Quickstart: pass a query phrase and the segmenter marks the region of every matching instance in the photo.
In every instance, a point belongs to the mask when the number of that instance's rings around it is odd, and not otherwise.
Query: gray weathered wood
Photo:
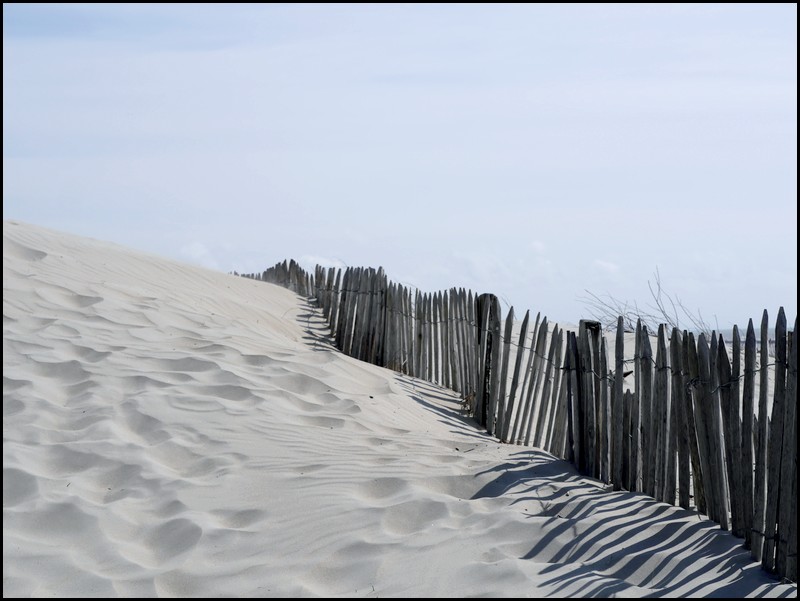
[[[532,424],[535,418],[544,364],[545,350],[548,331],[548,322],[546,316],[541,322],[534,350],[535,355],[528,394],[526,401],[526,409],[521,426],[524,430],[524,444],[529,445],[531,441]]]
[[[461,346],[459,354],[459,368],[461,372],[462,390],[462,398],[467,396],[470,392],[469,349],[467,315],[467,297],[466,290],[462,288],[458,291],[459,315],[460,318],[458,323]]]
[[[430,348],[430,326],[429,303],[429,294],[423,293],[421,299],[422,304],[420,313],[422,320],[422,332],[421,351],[420,378],[430,382],[430,375],[429,362],[431,353]]]
[[[344,332],[346,319],[348,299],[348,286],[350,275],[350,267],[344,271],[344,273],[340,292],[339,307],[339,313],[337,317],[337,327],[334,336],[335,344],[338,349],[344,352]]]
[[[786,355],[788,361],[787,365],[784,402],[784,416],[782,420],[783,434],[780,462],[780,489],[777,537],[776,564],[776,572],[782,576],[787,575],[788,550],[791,516],[798,512],[796,488],[796,459],[796,411],[797,395],[796,380],[797,348],[796,339],[790,339],[793,344],[787,344]],[[797,320],[795,320],[793,333],[797,331]],[[776,361],[778,360],[776,347]],[[791,369],[794,364],[794,373]]]
[[[725,473],[720,446],[721,440],[721,425],[719,417],[719,405],[714,403],[714,388],[717,380],[716,376],[712,379],[711,362],[712,354],[703,334],[699,334],[697,349],[700,371],[700,382],[701,396],[698,404],[703,412],[706,429],[705,433],[708,443],[710,476],[708,480],[709,489],[713,489],[714,515],[708,515],[719,523],[724,530],[728,530],[728,514],[725,490]],[[716,352],[715,338],[712,338],[714,352]]]
[[[691,481],[695,504],[699,513],[707,514],[706,499],[702,467],[698,442],[698,422],[696,418],[693,397],[693,381],[692,370],[690,366],[690,344],[695,357],[694,361],[696,367],[696,351],[694,337],[684,330],[681,343],[684,386],[683,390],[684,408],[687,426],[687,433],[689,440],[689,449],[691,461]]]
[[[403,332],[405,325],[403,311],[403,293],[401,285],[395,284],[394,288],[393,303],[393,317],[394,349],[395,355],[394,360],[397,372],[403,372],[404,355],[403,348]]]
[[[623,479],[622,488],[627,490],[630,485],[630,442],[632,437],[630,416],[632,411],[633,401],[633,392],[629,389],[625,389],[623,396],[623,412],[624,416],[623,423],[623,464],[622,468],[623,472]]]
[[[614,490],[620,490],[622,486],[622,462],[623,416],[622,406],[623,398],[624,348],[624,321],[621,315],[618,319],[615,346],[615,365],[614,384],[612,400],[612,428],[611,432],[613,444],[612,453],[612,481]]]
[[[641,332],[642,328],[641,319],[637,319],[634,340],[634,355],[633,359],[634,371],[634,412],[632,418],[636,422],[633,426],[633,431],[632,450],[630,462],[630,485],[629,490],[634,491],[642,491],[641,448],[642,442],[641,438],[642,418],[642,386],[640,369],[641,355]]]
[[[652,474],[653,490],[653,497],[660,501],[664,501],[666,469],[667,437],[667,398],[668,392],[667,385],[669,376],[666,360],[665,326],[661,323],[658,330],[652,413],[654,438],[651,457],[650,470]]]
[[[545,448],[550,452],[555,454],[554,443],[556,432],[563,427],[563,414],[559,415],[559,397],[561,390],[562,377],[564,372],[562,362],[564,342],[564,330],[559,328],[555,351],[555,356],[553,362],[553,370],[554,370],[549,423],[552,425],[547,429]]]
[[[666,438],[668,446],[665,465],[664,496],[664,501],[672,505],[676,505],[677,477],[678,445],[677,441],[678,435],[678,411],[676,407],[676,393],[673,384],[675,378],[671,377],[672,367],[668,365],[667,372],[669,387],[669,392],[667,396],[667,433]],[[681,377],[678,373],[678,379]]]
[[[461,301],[459,291],[455,288],[450,289],[451,317],[453,332],[453,346],[451,347],[452,357],[452,368],[458,392],[463,392],[466,388],[461,358],[464,350],[464,341],[462,337],[462,331],[461,324],[462,320],[461,307]]]
[[[769,350],[768,335],[769,327],[768,312],[764,309],[760,326],[759,396],[757,434],[755,442],[754,501],[751,554],[756,561],[762,562],[763,553],[766,513],[767,475],[766,458],[769,438],[768,421],[768,376]]]
[[[787,344],[786,339],[786,320],[784,311],[782,306],[778,312],[775,329],[775,378],[771,420],[769,428],[769,442],[767,458],[767,494],[764,550],[762,558],[762,566],[768,571],[775,571],[776,532],[778,517],[778,503],[780,496],[781,461],[784,429],[783,424],[785,409]]]
[[[786,507],[790,517],[785,522],[784,530],[787,541],[786,562],[785,570],[782,575],[793,582],[797,582],[797,541],[798,537],[797,526],[797,471],[796,467],[797,447],[797,412],[796,408],[797,398],[797,370],[798,366],[797,347],[797,319],[796,317],[790,340],[789,362],[787,372],[786,399],[795,406],[795,417],[791,421],[793,428],[790,444],[784,441],[785,448],[787,448],[794,459],[794,467],[789,466],[791,479],[787,492],[790,501],[781,500],[782,507]]]
[[[541,406],[535,432],[532,441],[533,445],[538,447],[545,448],[545,432],[552,427],[551,406],[553,402],[551,398],[551,392],[554,369],[555,352],[558,341],[559,329],[556,323],[551,336],[551,340],[547,356],[544,378],[544,385],[541,398]]]
[[[516,353],[514,369],[511,386],[508,397],[507,416],[504,422],[504,426],[502,434],[499,438],[504,442],[515,442],[509,439],[509,433],[512,423],[512,416],[514,415],[515,401],[519,380],[521,366],[524,356],[525,339],[529,322],[530,312],[526,311],[521,327],[519,336],[519,340]]]
[[[605,439],[604,434],[608,427],[601,405],[600,392],[602,380],[608,376],[600,371],[600,339],[603,335],[602,324],[598,321],[585,321],[589,333],[591,350],[593,383],[593,419],[595,424],[594,435],[595,463],[594,478],[600,478],[606,461],[605,454],[609,454],[609,449],[604,445]]]
[[[352,322],[352,330],[350,334],[349,343],[347,354],[357,358],[360,349],[361,333],[365,319],[364,312],[364,307],[366,303],[364,274],[364,270],[360,268],[356,270],[355,278],[352,312],[353,317]]]
[[[425,297],[421,290],[416,290],[414,297],[414,315],[415,319],[414,332],[415,347],[414,348],[414,376],[424,380],[425,360],[426,356],[425,349]]]
[[[540,314],[537,313],[531,338],[529,343],[530,345],[522,386],[520,392],[520,404],[514,420],[511,436],[511,440],[517,444],[521,444],[521,432],[524,432],[522,417],[529,413],[528,398],[529,384],[532,374],[533,361],[535,357],[535,345],[538,335]]]
[[[352,308],[352,330],[349,342],[348,355],[358,358],[365,319],[365,308],[367,300],[366,293],[365,269],[356,269],[355,287]]]
[[[403,322],[404,326],[403,333],[403,357],[404,373],[411,375],[413,371],[414,333],[414,323],[413,306],[410,288],[403,287],[403,294],[402,298],[403,306]]]
[[[690,375],[694,385],[696,429],[702,469],[703,485],[705,493],[707,516],[713,520],[717,520],[717,512],[718,502],[716,494],[717,488],[714,482],[716,475],[716,467],[713,462],[711,427],[710,403],[709,399],[708,350],[704,335],[700,334],[695,344],[692,333],[690,335],[689,353],[690,367]]]
[[[718,473],[717,480],[720,518],[719,523],[724,530],[730,530],[729,509],[729,502],[726,461],[719,387],[719,378],[717,370],[718,346],[718,338],[716,332],[712,330],[711,339],[709,345],[710,349],[709,356],[710,387],[711,407],[716,446]]]
[[[602,436],[603,457],[601,467],[601,479],[606,483],[611,482],[611,453],[612,449],[611,430],[612,426],[611,415],[611,396],[609,388],[609,373],[607,343],[604,335],[600,344],[600,373],[604,375],[601,379],[599,395],[602,418],[604,425]]]
[[[631,486],[631,475],[632,469],[631,462],[632,454],[631,450],[632,438],[632,430],[633,392],[626,389],[623,398],[623,418],[622,459],[622,488],[626,490],[634,490]]]
[[[458,322],[460,346],[458,355],[460,375],[462,386],[462,398],[465,398],[469,393],[470,384],[469,363],[468,357],[469,347],[467,325],[467,299],[465,290],[462,288],[457,291],[459,321]]]
[[[509,364],[509,358],[514,317],[514,310],[512,305],[505,320],[505,325],[503,339],[503,348],[502,363],[500,381],[500,389],[498,405],[496,434],[502,441],[503,435],[506,431],[506,423],[509,417],[506,413],[507,403],[507,387]]]
[[[653,496],[654,492],[653,485],[653,473],[649,467],[652,461],[653,435],[653,426],[654,420],[652,412],[653,386],[653,366],[652,351],[649,333],[646,327],[642,325],[641,332],[641,354],[639,363],[642,382],[641,393],[641,426],[640,430],[641,442],[640,458],[642,479],[641,492]]]
[[[581,440],[581,446],[585,449],[584,458],[584,464],[578,467],[587,475],[594,477],[599,476],[599,465],[596,454],[595,435],[596,428],[595,415],[594,386],[594,377],[592,371],[591,345],[589,335],[588,326],[585,320],[580,320],[578,336],[579,362],[579,371],[581,382],[579,387],[580,395],[579,399],[581,416],[580,424]]]
[[[355,311],[358,300],[358,277],[359,269],[353,268],[350,274],[350,280],[348,284],[348,290],[346,314],[345,322],[343,332],[343,342],[340,348],[345,354],[350,355],[351,351],[353,337],[355,317]]]
[[[477,367],[478,361],[477,357],[478,343],[477,330],[476,297],[470,290],[466,298],[466,316],[464,322],[464,326],[466,330],[466,342],[467,350],[466,354],[467,374],[467,396],[473,398],[478,387],[477,378]]]
[[[480,425],[485,426],[487,422],[486,411],[489,405],[487,396],[488,392],[488,388],[486,385],[490,355],[489,336],[489,319],[491,300],[491,295],[485,294],[480,296],[480,307],[481,311],[480,326],[480,345],[479,354],[480,364],[480,373],[478,381],[478,391],[476,397],[476,408],[475,415]]]
[[[745,539],[745,548],[751,549],[753,518],[753,478],[754,472],[753,441],[754,389],[756,362],[756,342],[753,321],[749,319],[745,340],[745,354],[743,380],[742,428],[741,439],[743,471],[742,470],[744,531]]]
[[[370,268],[366,270],[364,277],[364,310],[360,314],[362,317],[361,339],[359,355],[359,359],[367,362],[371,362],[370,357],[373,334],[376,318],[375,314],[376,302],[374,291],[374,278],[375,274],[374,269]]]
[[[577,432],[578,394],[577,390],[578,384],[578,350],[575,332],[568,332],[566,358],[567,356],[565,367],[567,371],[567,404],[566,454],[564,458],[576,465],[581,465],[581,458],[580,437]]]
[[[384,354],[386,323],[386,293],[387,289],[385,272],[381,266],[375,273],[373,277],[374,310],[373,314],[375,320],[372,329],[372,339],[370,342],[370,363],[384,367]]]
[[[443,323],[442,342],[442,366],[444,385],[448,388],[455,390],[455,385],[453,375],[451,358],[452,350],[452,317],[450,309],[449,291],[442,291],[442,319]]]
[[[734,474],[737,479],[735,486],[738,491],[737,503],[739,512],[738,517],[738,523],[734,523],[734,533],[741,538],[745,538],[744,481],[745,466],[741,435],[742,424],[741,411],[741,381],[742,377],[741,370],[742,351],[741,346],[741,338],[738,326],[734,324],[731,341],[731,384],[730,388],[732,417],[731,425],[735,432],[736,439],[733,445],[735,456],[735,464]],[[751,467],[747,467],[747,471],[751,471]]]
[[[720,335],[717,348],[718,352],[717,366],[719,383],[721,408],[723,417],[724,442],[726,451],[726,465],[731,514],[731,531],[734,536],[744,538],[742,513],[740,505],[742,493],[738,485],[741,481],[740,473],[741,467],[741,461],[740,436],[738,418],[738,399],[734,400],[732,393],[732,370],[723,339]]]
[[[433,382],[433,312],[432,294],[428,293],[423,295],[423,336],[424,340],[423,353],[424,357],[423,378],[429,382]]]
[[[500,383],[502,359],[502,348],[501,331],[502,325],[499,301],[497,297],[493,297],[490,314],[491,334],[491,360],[490,399],[490,405],[487,422],[487,430],[490,434],[494,434],[497,411],[498,400],[500,391]]]
[[[439,364],[440,344],[439,339],[440,319],[438,299],[438,292],[435,292],[430,295],[430,340],[429,347],[430,351],[429,364],[430,381],[441,386],[441,379],[439,375]]]
[[[350,275],[350,280],[349,284],[347,313],[344,333],[343,344],[341,349],[345,354],[350,355],[351,351],[354,328],[355,316],[355,310],[358,299],[358,281],[357,276],[360,269],[353,268]]]
[[[567,458],[566,445],[566,433],[568,425],[567,404],[568,396],[567,385],[568,371],[567,360],[569,331],[563,330],[559,338],[559,348],[556,350],[563,362],[556,362],[560,365],[559,374],[559,386],[554,392],[556,401],[555,427],[551,439],[550,452],[563,459]]]
[[[440,311],[439,292],[435,292],[432,297],[432,330],[431,330],[433,349],[432,362],[432,372],[433,374],[432,381],[438,385],[442,385],[442,380],[440,374],[440,354],[441,350],[440,345],[441,317]]]
[[[675,440],[677,448],[678,496],[679,505],[686,510],[690,508],[690,453],[689,432],[690,424],[687,418],[686,408],[682,340],[680,332],[677,328],[673,328],[670,343],[670,360],[672,371],[672,405],[676,418],[673,422],[675,430]]]
[[[385,309],[386,313],[386,335],[384,353],[384,359],[386,366],[396,371],[400,371],[399,358],[400,354],[398,340],[398,321],[397,308],[398,298],[397,285],[390,281],[387,287],[386,305]]]
[[[341,287],[341,282],[342,270],[337,268],[332,292],[331,305],[330,327],[331,333],[334,337],[338,327],[339,311],[339,304],[341,300],[341,295],[340,291]]]
[[[458,303],[459,319],[458,323],[459,331],[459,338],[461,345],[459,356],[459,369],[461,374],[462,390],[462,398],[469,394],[470,383],[469,362],[469,349],[467,315],[467,299],[466,290],[462,288],[458,290]]]
[[[730,423],[733,439],[731,446],[733,455],[729,460],[733,467],[732,475],[735,479],[735,483],[730,485],[731,492],[736,489],[737,497],[735,501],[737,506],[737,513],[736,520],[732,520],[733,524],[733,534],[741,538],[745,538],[744,497],[744,471],[751,472],[750,466],[745,467],[741,435],[741,386],[740,382],[741,376],[741,339],[737,325],[734,325],[732,336],[731,376],[730,395],[730,408],[731,412]]]

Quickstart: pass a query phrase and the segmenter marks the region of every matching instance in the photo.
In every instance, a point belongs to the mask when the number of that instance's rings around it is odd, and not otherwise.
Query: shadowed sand
[[[693,514],[629,493],[613,493],[540,450],[498,444],[458,413],[459,399],[450,391],[345,357],[330,346],[321,317],[306,302],[284,289],[25,224],[4,221],[3,362],[3,596],[679,596],[796,596],[796,586],[777,583],[750,561],[740,541]]]

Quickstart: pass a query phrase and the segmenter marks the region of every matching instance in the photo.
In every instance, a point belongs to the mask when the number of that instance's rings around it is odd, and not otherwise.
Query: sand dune
[[[613,493],[540,450],[499,444],[458,413],[459,400],[449,391],[341,355],[327,340],[321,318],[303,300],[284,289],[25,224],[4,221],[3,255],[3,596],[638,596],[796,596],[796,586],[778,583],[753,563],[739,541],[693,514],[629,493]]]

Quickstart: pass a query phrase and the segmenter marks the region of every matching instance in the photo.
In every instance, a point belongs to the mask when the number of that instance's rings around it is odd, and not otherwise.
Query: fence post
[[[666,362],[665,326],[660,324],[658,331],[652,415],[654,422],[654,452],[651,467],[654,473],[653,477],[654,487],[654,498],[660,501],[664,501],[664,488],[666,471],[665,467],[667,450],[668,446],[666,437],[667,433],[667,412],[668,378]]]
[[[524,437],[525,422],[530,410],[530,399],[529,397],[532,384],[534,360],[536,356],[536,346],[540,326],[539,321],[541,315],[537,312],[530,344],[531,346],[524,374],[523,384],[520,393],[520,403],[514,423],[511,436],[512,440],[517,444],[521,444]]]
[[[450,308],[450,296],[449,291],[442,291],[442,301],[441,312],[443,325],[442,338],[442,365],[443,377],[446,387],[455,390],[456,386],[452,370],[451,356],[453,343],[452,338],[452,316]]]
[[[489,396],[490,400],[487,421],[487,432],[494,435],[500,385],[501,361],[502,357],[501,340],[500,334],[502,325],[499,299],[493,296],[490,310],[491,370],[489,374],[490,378],[489,382]]]
[[[731,526],[729,518],[730,502],[728,491],[728,477],[727,473],[723,423],[720,397],[719,376],[717,367],[718,357],[718,337],[715,331],[712,331],[710,346],[709,362],[711,389],[712,414],[715,432],[715,441],[717,445],[717,460],[720,472],[718,482],[719,493],[721,501],[720,510],[720,526],[725,530],[729,530]]]
[[[613,445],[612,454],[612,482],[614,490],[622,490],[622,462],[623,412],[623,385],[624,363],[624,321],[621,315],[617,322],[615,349],[615,372],[611,411],[612,415],[611,424],[611,433]]]
[[[466,398],[469,394],[470,390],[470,380],[471,374],[469,369],[470,365],[468,358],[470,353],[468,334],[468,327],[467,294],[465,289],[461,288],[458,292],[459,312],[459,319],[458,323],[460,340],[459,359],[459,368],[461,373],[462,391],[462,398]]]
[[[589,338],[589,326],[586,320],[580,320],[579,325],[578,341],[579,347],[579,365],[581,381],[581,414],[584,418],[581,432],[582,438],[582,447],[585,451],[583,472],[595,478],[599,475],[599,464],[596,446],[596,419],[595,408],[593,363],[591,353],[591,346]]]
[[[514,442],[509,440],[509,432],[512,421],[512,415],[514,414],[515,398],[519,381],[520,370],[524,354],[524,346],[530,314],[530,312],[526,311],[520,330],[519,341],[515,359],[515,363],[511,387],[508,398],[507,416],[505,420],[502,434],[500,438],[503,442]]]
[[[769,443],[767,461],[768,472],[767,501],[764,553],[762,559],[762,566],[769,571],[775,571],[777,566],[776,557],[776,527],[778,520],[778,504],[780,496],[781,462],[784,432],[783,423],[785,415],[787,342],[786,341],[786,320],[784,310],[780,307],[778,313],[775,329],[775,381],[771,420],[769,428]]]
[[[564,370],[562,361],[564,342],[564,329],[559,329],[557,338],[553,366],[554,371],[553,376],[553,382],[551,400],[550,417],[549,421],[551,425],[546,434],[545,448],[551,453],[558,456],[563,456],[562,452],[557,453],[555,448],[556,434],[563,427],[564,417],[561,407],[560,401]]]
[[[704,334],[700,333],[697,343],[697,353],[699,368],[699,382],[700,395],[697,404],[703,415],[709,460],[709,475],[707,492],[711,493],[710,500],[714,503],[709,503],[709,517],[720,524],[724,530],[728,530],[727,502],[724,493],[724,468],[721,462],[719,421],[715,419],[714,412],[719,410],[713,399],[713,387],[717,378],[711,379],[710,352]],[[712,348],[716,351],[716,343]]]
[[[533,423],[536,415],[541,411],[540,404],[540,397],[539,392],[541,388],[545,359],[545,355],[549,323],[546,316],[540,324],[535,347],[533,351],[535,354],[529,385],[527,400],[527,407],[529,411],[523,417],[520,432],[521,437],[524,431],[524,445],[530,444]]]
[[[432,361],[433,369],[433,382],[442,386],[442,379],[440,373],[440,363],[441,349],[440,336],[442,328],[441,325],[441,311],[440,292],[433,293],[432,308],[432,324],[433,356]]]
[[[555,353],[555,348],[558,342],[559,327],[555,323],[546,360],[544,379],[544,386],[541,397],[539,417],[533,439],[533,445],[544,448],[545,442],[545,432],[553,427],[551,413],[551,405],[553,404],[550,396],[552,385],[553,364]]]
[[[731,366],[722,335],[719,336],[717,365],[719,381],[721,407],[723,418],[723,428],[726,453],[726,464],[728,479],[728,488],[731,512],[731,531],[733,535],[742,538],[744,537],[740,503],[743,494],[740,488],[741,478],[742,454],[739,446],[740,442],[738,400],[733,398],[732,391],[732,373]]]
[[[648,329],[643,325],[641,329],[641,339],[640,374],[642,379],[641,398],[641,428],[640,432],[641,440],[641,450],[640,455],[642,479],[641,491],[654,497],[652,474],[650,467],[653,459],[652,455],[653,449],[653,417],[652,413],[653,393],[653,368],[652,349]]]
[[[567,370],[567,442],[566,459],[576,465],[581,465],[581,452],[579,431],[577,435],[575,430],[579,430],[578,374],[577,347],[575,332],[569,332],[567,342],[567,362],[565,366]]]
[[[491,300],[491,295],[487,294],[482,294],[479,299],[480,319],[479,318],[480,330],[479,373],[477,391],[475,405],[475,414],[479,424],[485,427],[487,424],[487,409],[490,403],[488,398],[489,390],[487,384],[490,378],[489,374],[491,363],[490,359],[491,353],[491,346],[489,338],[489,324]]]
[[[797,316],[789,343],[790,348],[787,375],[786,393],[787,403],[792,405],[792,416],[790,420],[787,413],[787,424],[791,424],[791,443],[784,439],[784,458],[783,469],[788,469],[788,474],[784,476],[786,485],[781,500],[781,506],[785,509],[782,513],[783,519],[782,526],[787,542],[785,570],[781,574],[792,581],[797,582],[797,473],[796,465],[797,447],[797,415],[796,411],[797,395],[797,369],[798,365],[797,348]]]
[[[786,334],[785,369],[786,376],[784,406],[784,416],[782,420],[783,433],[780,462],[780,471],[781,475],[778,524],[780,528],[777,533],[776,572],[783,577],[787,574],[788,552],[791,516],[797,513],[796,476],[796,403],[797,399],[796,380],[796,342],[794,335],[798,323],[795,319],[794,330]],[[795,364],[795,370],[793,374],[791,364]]]
[[[678,493],[679,505],[683,508],[688,510],[690,505],[690,439],[689,429],[695,425],[690,423],[687,418],[685,397],[686,387],[684,378],[683,352],[681,334],[676,326],[672,331],[670,343],[670,348],[672,375],[672,407],[676,417],[672,424],[676,435],[675,439],[677,447],[678,462]]]
[[[753,488],[754,473],[753,440],[754,388],[756,364],[756,345],[754,328],[752,319],[749,319],[745,340],[745,351],[742,416],[742,429],[741,436],[743,471],[743,487],[744,503],[743,508],[745,548],[752,550],[753,507],[754,509]]]
[[[495,435],[502,440],[502,435],[505,430],[506,414],[506,392],[507,386],[509,357],[513,325],[514,311],[512,305],[506,318],[503,339],[503,349],[502,364],[500,376],[500,390],[497,411],[497,423]]]
[[[693,390],[694,383],[690,361],[690,352],[694,354],[694,369],[696,373],[696,348],[693,335],[684,330],[682,338],[682,358],[684,381],[683,398],[687,424],[687,433],[689,437],[689,445],[691,458],[692,474],[691,478],[693,487],[696,507],[700,513],[707,514],[706,497],[704,488],[704,475],[698,441],[699,434],[693,399]],[[706,470],[705,477],[709,477]]]

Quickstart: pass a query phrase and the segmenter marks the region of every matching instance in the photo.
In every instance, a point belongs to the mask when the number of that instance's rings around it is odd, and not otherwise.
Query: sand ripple
[[[308,334],[323,328],[320,317],[287,290],[140,254],[112,245],[6,221],[4,228],[3,507],[5,596],[579,596],[796,595],[796,587],[776,583],[759,570],[734,539],[691,514],[627,493],[611,493],[541,451],[498,444],[460,416],[454,394],[342,356]]]

